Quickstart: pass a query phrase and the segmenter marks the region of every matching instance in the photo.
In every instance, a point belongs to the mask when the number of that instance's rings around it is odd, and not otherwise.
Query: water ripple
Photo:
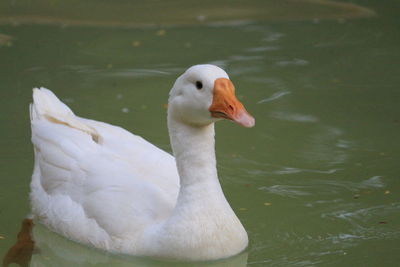
[[[372,217],[376,217],[376,215],[383,216],[387,215],[393,212],[398,212],[400,209],[400,202],[396,202],[389,205],[376,205],[371,207],[355,209],[352,206],[353,210],[349,211],[349,207],[346,209],[337,210],[332,212],[324,213],[320,214],[322,218],[332,218],[332,217],[345,220],[351,222],[357,220],[364,221]]]
[[[278,46],[262,46],[260,47],[255,47],[249,48],[244,51],[248,52],[252,52],[254,53],[261,52],[274,51],[282,49]]]
[[[299,122],[314,123],[319,121],[319,120],[316,116],[304,114],[297,113],[281,112],[274,112],[270,114],[271,117],[282,120]]]
[[[274,32],[272,33],[268,33],[267,36],[262,39],[264,41],[269,42],[273,42],[279,40],[287,35],[283,33]]]
[[[148,77],[166,75],[170,75],[170,72],[166,71],[157,70],[149,69],[137,69],[131,68],[133,69],[118,69],[113,71],[109,71],[106,73],[102,75],[106,76],[123,77]]]
[[[337,195],[343,194],[343,189],[352,192],[356,192],[362,189],[366,189],[381,188],[385,186],[380,176],[375,176],[357,183],[344,180],[320,179],[322,178],[310,179],[305,185],[304,182],[300,185],[294,181],[289,184],[280,184],[268,186],[260,186],[258,189],[269,193],[287,197],[298,197],[311,195],[315,196],[318,195],[322,196]],[[318,199],[318,200],[306,203],[305,206],[312,207],[316,204],[336,203],[341,202],[341,199],[337,199],[326,201]],[[338,211],[341,216],[345,216],[342,211]],[[333,173],[337,170],[331,170],[330,174]],[[339,215],[331,215],[330,216],[338,217]],[[304,171],[311,171],[309,170],[301,170]]]
[[[282,97],[286,95],[292,93],[289,91],[280,91],[273,94],[273,95],[267,98],[261,100],[256,103],[259,104],[260,104],[268,102],[273,101]]]
[[[270,187],[265,186],[258,188],[261,190],[266,191],[270,193],[279,195],[283,196],[292,197],[309,195],[312,194],[301,189],[303,189],[307,188],[306,186],[302,186],[284,185],[274,185],[272,186],[268,186]]]
[[[296,59],[288,60],[284,60],[276,62],[276,65],[279,66],[283,67],[290,66],[304,66],[309,64],[309,61],[302,59],[294,58]]]

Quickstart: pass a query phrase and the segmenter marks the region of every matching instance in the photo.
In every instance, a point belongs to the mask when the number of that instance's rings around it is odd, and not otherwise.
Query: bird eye
[[[202,82],[198,81],[196,81],[196,88],[199,90],[203,88],[203,86]]]

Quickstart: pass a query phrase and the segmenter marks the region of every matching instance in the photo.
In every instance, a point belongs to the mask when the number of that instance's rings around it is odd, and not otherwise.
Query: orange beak
[[[218,118],[222,118],[231,120],[245,127],[249,128],[255,126],[255,120],[246,110],[241,102],[236,98],[235,93],[235,88],[233,84],[229,79],[223,78],[219,78],[215,80],[213,92],[213,101],[209,109],[212,117]]]

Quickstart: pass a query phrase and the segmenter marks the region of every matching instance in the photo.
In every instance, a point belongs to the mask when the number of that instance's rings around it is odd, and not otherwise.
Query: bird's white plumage
[[[140,228],[152,221],[165,219],[174,207],[179,188],[179,178],[176,170],[174,157],[159,149],[143,139],[115,126],[77,117],[46,88],[34,89],[34,103],[31,108],[32,128],[32,139],[35,149],[35,167],[32,183],[32,205],[35,212],[57,232],[65,233],[74,240],[96,244],[98,242],[111,243],[109,236],[123,236],[129,231],[136,231],[131,227]],[[98,238],[81,239],[93,234],[93,232],[107,232]],[[101,143],[97,143],[88,132],[90,131],[99,136]],[[60,219],[69,223],[59,223]],[[118,224],[114,222],[118,217]]]
[[[173,107],[169,107],[169,124],[173,146],[176,151],[189,151],[177,156],[180,178],[174,157],[138,136],[134,135],[119,127],[104,123],[78,117],[47,88],[34,89],[33,95],[34,101],[30,108],[32,132],[32,141],[34,146],[35,162],[31,185],[31,200],[33,214],[44,224],[54,231],[76,241],[111,251],[139,255],[195,260],[220,258],[236,254],[247,246],[247,236],[245,231],[224,197],[216,176],[214,146],[214,130],[212,118],[204,117],[200,121],[209,120],[210,125],[199,132],[174,117]],[[207,87],[211,87],[215,79],[220,76],[227,76],[225,72],[215,66],[203,65],[197,71],[192,69],[180,77],[171,91],[170,106],[177,98],[181,104],[186,101],[179,92],[174,100],[173,93],[185,89],[184,97],[190,100],[195,93],[198,99],[201,95],[190,87],[191,80],[202,79]],[[193,181],[197,179],[205,180],[196,186],[186,186],[184,181]],[[207,93],[205,88],[204,98],[211,97],[212,93]],[[211,102],[205,98],[204,103]]]

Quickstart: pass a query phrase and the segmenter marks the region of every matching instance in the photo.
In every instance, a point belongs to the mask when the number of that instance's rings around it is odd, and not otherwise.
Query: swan
[[[102,122],[78,117],[47,88],[33,88],[33,101],[30,105],[30,112],[34,161],[30,196],[32,213],[35,219],[53,231],[77,242],[115,253],[178,260],[200,261],[226,258],[242,252],[248,245],[247,233],[225,198],[218,179],[215,154],[214,123],[225,118],[245,127],[255,126],[255,121],[235,95],[235,89],[226,72],[215,65],[195,65],[186,70],[175,82],[169,94],[167,121],[173,156],[150,143],[144,139],[121,128]]]

